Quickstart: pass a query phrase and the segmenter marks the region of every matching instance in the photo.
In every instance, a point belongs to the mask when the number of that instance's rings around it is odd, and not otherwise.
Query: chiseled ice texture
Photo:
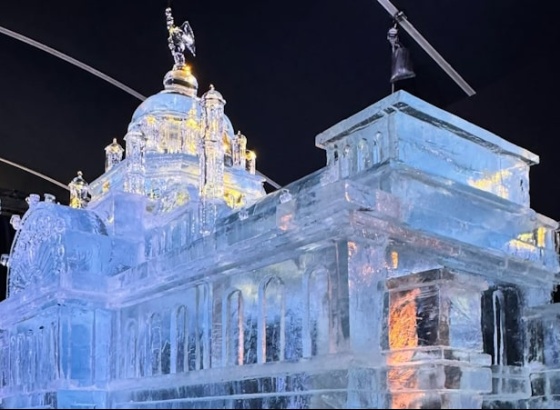
[[[30,196],[30,210],[14,226],[19,227],[9,259],[9,297],[0,304],[0,397],[4,408],[552,408],[560,407],[560,307],[551,304],[550,294],[558,279],[559,266],[554,234],[558,224],[530,209],[528,168],[539,161],[537,156],[400,90],[317,136],[316,144],[327,151],[327,167],[266,196],[245,137],[236,133],[224,113],[225,99],[214,89],[198,98],[195,79],[187,68],[175,67],[166,77],[165,90],[145,100],[135,112],[126,136],[126,158],[116,140],[107,147],[106,172],[88,186],[81,176],[74,181],[72,208]]]

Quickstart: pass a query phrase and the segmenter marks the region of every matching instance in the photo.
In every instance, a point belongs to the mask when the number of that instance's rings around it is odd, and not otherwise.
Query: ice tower
[[[224,111],[225,99],[214,87],[198,98],[198,84],[182,53],[188,48],[194,55],[194,36],[187,22],[178,28],[167,10],[169,45],[176,63],[164,79],[164,90],[144,101],[133,114],[126,136],[126,156],[116,140],[106,147],[106,172],[89,185],[80,173],[71,183],[71,207],[61,206],[50,196],[30,195],[28,213],[12,222],[18,231],[9,257],[1,258],[9,267],[9,297],[0,304],[0,396],[2,408],[556,408],[560,406],[560,308],[550,300],[560,269],[554,242],[557,223],[530,209],[528,168],[539,161],[537,156],[400,90],[315,137],[317,145],[327,151],[327,167],[266,196],[245,136],[235,132]]]

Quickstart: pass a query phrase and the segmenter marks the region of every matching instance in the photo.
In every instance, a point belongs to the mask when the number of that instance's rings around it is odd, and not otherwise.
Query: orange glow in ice
[[[388,371],[388,387],[393,394],[391,400],[391,408],[409,408],[411,401],[414,401],[422,394],[409,392],[418,388],[415,371],[414,367],[405,366],[412,360],[415,351],[411,349],[418,347],[417,322],[416,311],[417,313],[416,298],[420,292],[418,289],[405,292],[396,292],[390,295],[390,302],[388,320],[389,335],[388,333],[389,351],[387,362],[389,366]],[[391,255],[396,254],[394,251]]]

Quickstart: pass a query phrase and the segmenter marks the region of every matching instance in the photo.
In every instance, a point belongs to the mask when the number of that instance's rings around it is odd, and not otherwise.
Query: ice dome
[[[194,106],[198,118],[201,112],[199,100],[197,96],[198,86],[198,81],[191,71],[190,66],[185,65],[181,67],[175,67],[165,75],[163,83],[164,85],[164,90],[147,98],[134,112],[129,126],[129,130],[146,116],[166,116],[170,115],[179,118],[185,118]]]
[[[184,94],[165,90],[149,97],[143,102],[138,107],[133,113],[130,125],[137,123],[141,118],[147,115],[153,115],[157,116],[158,114],[175,115],[179,117],[185,117],[193,107],[194,105],[199,116],[200,114],[200,108],[199,99],[196,97],[192,97]]]
[[[172,117],[176,119],[186,119],[193,115],[196,122],[201,120],[202,107],[201,100],[197,95],[198,87],[198,83],[189,66],[185,65],[184,67],[180,68],[175,67],[167,73],[164,79],[164,89],[158,93],[149,97],[139,105],[133,114],[128,129],[130,131],[143,128],[142,124],[147,117],[156,118],[167,118]],[[232,124],[228,117],[224,114],[224,133],[230,141],[234,138],[235,132]],[[210,90],[204,94],[203,99],[220,99],[225,105],[225,101],[220,93],[210,86]]]

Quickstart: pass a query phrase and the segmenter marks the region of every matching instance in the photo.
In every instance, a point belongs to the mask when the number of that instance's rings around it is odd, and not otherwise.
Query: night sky
[[[196,36],[197,58],[187,57],[200,84],[200,94],[212,83],[227,99],[226,112],[235,127],[248,137],[248,147],[257,153],[257,168],[282,186],[325,165],[325,153],[314,146],[314,135],[390,94],[390,47],[385,35],[393,20],[375,0],[246,0],[240,1],[176,0],[172,3],[176,24],[189,20]],[[394,4],[406,13],[409,20],[478,93],[468,98],[402,29],[401,40],[411,53],[417,77],[397,85],[422,99],[454,113],[540,155],[542,163],[531,170],[532,208],[559,221],[560,215],[558,168],[559,131],[558,68],[553,62],[558,52],[560,1],[534,2],[515,0],[394,0]],[[67,184],[79,169],[90,182],[103,172],[105,146],[115,137],[122,143],[130,117],[140,100],[78,68],[16,40],[0,35],[0,156],[25,165]],[[147,96],[161,91],[163,75],[173,66],[168,48],[164,11],[168,0],[105,1],[20,0],[0,3],[0,25],[48,45],[90,65]],[[24,192],[53,193],[65,204],[68,195],[62,189],[0,163],[0,188]]]

